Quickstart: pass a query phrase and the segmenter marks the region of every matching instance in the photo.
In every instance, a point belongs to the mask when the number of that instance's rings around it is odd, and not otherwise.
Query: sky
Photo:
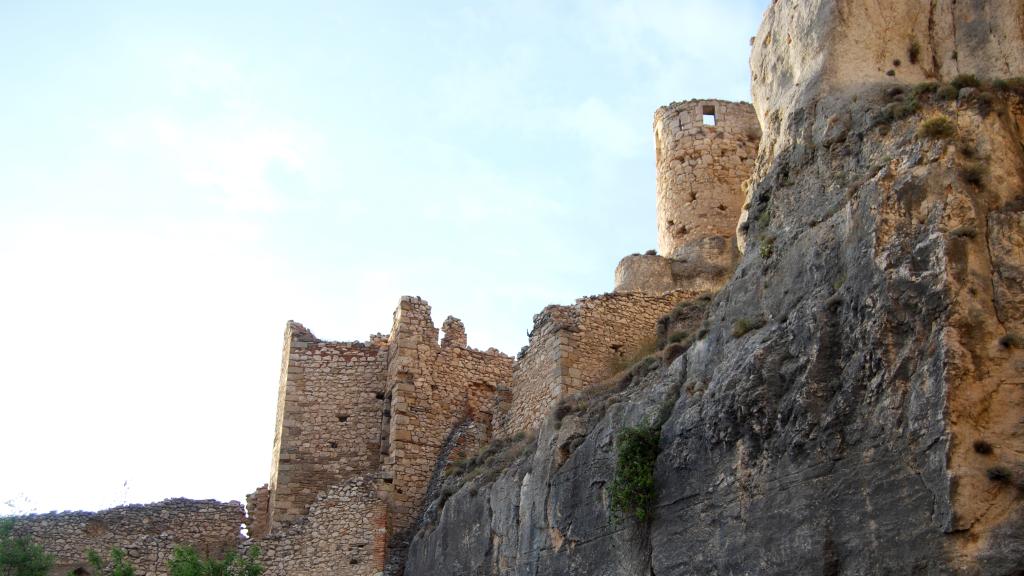
[[[388,330],[400,295],[419,295],[430,302],[437,326],[450,314],[465,321],[470,346],[516,354],[542,307],[612,290],[614,267],[622,256],[656,247],[653,113],[658,106],[694,97],[749,100],[749,44],[769,0],[626,0],[375,2],[197,2],[31,1],[0,0],[0,423],[0,515],[51,510],[90,510],[175,497],[239,500],[269,478],[282,338],[286,320],[300,321],[322,339],[350,341]]]

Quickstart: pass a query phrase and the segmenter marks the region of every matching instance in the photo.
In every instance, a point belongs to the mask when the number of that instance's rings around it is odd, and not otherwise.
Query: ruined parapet
[[[753,106],[747,103],[716,100],[691,100],[659,108],[655,115],[654,126],[657,179],[657,217],[659,254],[667,258],[695,260],[707,265],[731,267],[735,258],[732,242],[706,243],[711,238],[732,238],[744,199],[743,184],[751,175],[760,137],[760,128]]]
[[[654,350],[658,321],[683,301],[693,299],[697,293],[688,291],[672,291],[657,295],[636,292],[607,294],[580,299],[570,306],[551,305],[535,316],[529,347],[513,367],[511,397],[507,409],[496,415],[494,427],[499,435],[508,437],[537,427],[562,398],[601,382]]]
[[[437,457],[453,428],[461,422],[474,421],[490,426],[498,396],[497,388],[510,386],[513,359],[492,349],[485,352],[467,346],[465,326],[458,319],[450,317],[443,323],[444,339],[439,342],[437,329],[433,323],[429,304],[419,297],[404,297],[395,313],[388,358],[387,413],[382,450],[384,457],[382,472],[388,483],[389,524],[394,538],[402,540],[404,531],[411,527],[420,512]]]
[[[733,238],[713,236],[700,239],[681,248],[678,259],[666,258],[654,254],[633,255],[623,258],[616,268],[614,292],[642,292],[655,295],[682,289],[694,292],[711,292],[718,289],[727,282],[736,262],[736,252],[732,245]]]
[[[242,540],[240,527],[246,516],[240,502],[223,503],[211,500],[170,499],[151,504],[122,506],[98,512],[54,512],[13,518],[15,534],[28,537],[54,556],[53,574],[86,573],[78,570],[91,570],[87,562],[88,550],[107,551],[114,547],[125,550],[139,574],[167,575],[167,562],[176,546],[191,546],[201,554],[217,557],[236,549]]]
[[[446,346],[467,347],[467,338],[464,325],[462,321],[452,316],[448,316],[442,326],[443,337],[442,340],[442,346]]]
[[[246,496],[246,510],[247,514],[246,523],[246,529],[249,537],[260,537],[265,535],[269,532],[270,506],[270,492],[268,484],[265,484]]]
[[[320,341],[301,324],[289,322],[286,328],[271,475],[268,524],[271,530],[303,517],[319,493],[353,476],[377,470],[380,464],[380,441],[388,348],[378,339],[368,343]]]

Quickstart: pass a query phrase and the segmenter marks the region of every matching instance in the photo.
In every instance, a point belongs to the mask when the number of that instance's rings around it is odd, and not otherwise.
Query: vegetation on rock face
[[[201,558],[192,547],[177,547],[174,551],[173,556],[168,565],[170,576],[259,576],[266,570],[259,562],[260,550],[256,547],[251,547],[246,555],[239,555],[231,551],[221,560],[209,558]]]
[[[610,489],[612,511],[620,516],[630,516],[641,522],[648,520],[651,514],[655,497],[654,482],[654,466],[657,458],[661,431],[660,426],[641,425],[637,427],[627,428],[621,431],[618,437],[618,456],[615,477]]]
[[[13,520],[0,520],[0,576],[45,576],[48,572],[53,563],[52,557],[44,552],[42,548],[24,537],[18,537],[13,534]]]
[[[741,337],[751,331],[762,327],[766,324],[763,318],[749,319],[751,318],[742,318],[734,321],[732,328],[732,333],[733,337],[737,338]]]
[[[110,550],[110,560],[108,561],[102,557],[94,550],[88,550],[87,555],[88,564],[93,568],[95,574],[107,576],[135,576],[135,570],[128,559],[125,550],[115,547]]]
[[[956,130],[954,123],[946,116],[941,114],[936,114],[922,121],[919,127],[918,131],[921,136],[938,139],[952,137]]]

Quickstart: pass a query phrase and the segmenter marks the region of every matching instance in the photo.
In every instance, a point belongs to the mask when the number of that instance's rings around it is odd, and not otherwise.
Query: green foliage
[[[686,339],[689,334],[685,331],[676,332],[669,336],[668,341],[670,343],[677,343],[682,341]]]
[[[13,534],[13,520],[0,520],[0,576],[46,576],[53,563],[53,559],[41,547],[24,537],[18,537]]]
[[[168,562],[169,576],[259,576],[266,570],[259,562],[260,549],[254,546],[243,556],[230,551],[222,560],[207,558],[201,558],[192,547],[178,547],[174,550],[172,559]]]
[[[917,64],[919,59],[921,50],[921,46],[918,40],[915,38],[911,40],[911,41],[908,47],[908,58],[911,64]]]
[[[762,259],[767,260],[771,257],[774,251],[774,247],[775,239],[770,236],[761,239],[759,247],[759,254]]]
[[[614,480],[610,488],[611,506],[613,512],[620,516],[630,516],[643,523],[650,518],[655,496],[654,469],[659,449],[660,433],[660,426],[641,425],[637,427],[627,428],[621,431],[618,437],[618,456]]]
[[[940,86],[937,82],[925,82],[916,85],[911,90],[911,95],[915,98],[935,93],[939,90]]]
[[[936,92],[937,97],[943,100],[953,100],[957,98],[958,94],[958,90],[954,86],[948,85],[942,85]]]
[[[976,88],[980,86],[980,83],[974,74],[962,74],[957,76],[951,81],[951,85],[958,90],[967,87],[972,87]]]
[[[135,571],[127,557],[126,552],[122,549],[116,547],[111,549],[109,562],[94,550],[87,550],[87,559],[97,575],[112,576],[135,576]]]
[[[955,134],[956,128],[951,119],[944,115],[940,114],[936,114],[922,121],[918,129],[918,134],[925,137],[937,139],[948,138]]]

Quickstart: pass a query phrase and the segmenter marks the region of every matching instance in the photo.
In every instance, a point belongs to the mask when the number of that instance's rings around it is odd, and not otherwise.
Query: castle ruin
[[[268,576],[371,576],[400,573],[409,539],[446,466],[494,439],[505,439],[535,430],[561,399],[611,378],[624,362],[652,348],[658,322],[678,305],[718,289],[730,275],[737,259],[734,232],[760,136],[757,120],[750,104],[696,99],[660,108],[655,115],[659,255],[633,255],[619,263],[613,293],[579,299],[572,306],[550,305],[534,317],[529,343],[516,360],[492,348],[484,351],[468,347],[463,322],[449,316],[438,331],[428,303],[419,297],[402,297],[389,332],[362,342],[324,342],[299,323],[289,322],[285,330],[270,481],[248,496],[245,516],[239,503],[203,506],[195,516],[207,530],[166,534],[150,540],[135,538],[143,526],[160,526],[167,507],[182,508],[176,500],[155,505],[125,507],[95,514],[71,513],[20,518],[18,527],[56,554],[59,573],[89,574],[83,559],[87,548],[125,547],[142,574],[163,574],[172,544],[187,544],[212,553],[259,545]],[[242,538],[237,528],[244,520],[248,538]]]

